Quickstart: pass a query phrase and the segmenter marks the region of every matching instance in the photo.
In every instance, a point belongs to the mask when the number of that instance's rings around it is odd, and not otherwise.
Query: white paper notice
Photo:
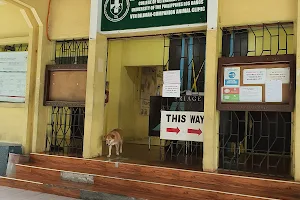
[[[10,71],[26,72],[27,70],[27,64],[28,52],[24,52],[26,51],[22,52],[0,52],[0,71]]]
[[[267,69],[267,75],[266,79],[267,81],[278,80],[282,81],[283,84],[288,84],[290,81],[290,68],[288,67],[286,68],[273,68]]]
[[[260,68],[258,69],[247,69],[243,70],[243,84],[265,84],[266,76],[266,69]]]
[[[163,84],[162,98],[163,97],[180,97],[180,84]]]
[[[267,81],[265,85],[265,102],[282,102],[282,81],[280,80],[270,80],[272,81]]]
[[[240,97],[240,102],[262,102],[262,86],[253,86],[245,87],[247,86],[242,86],[241,88],[240,86],[240,91],[239,99]]]
[[[163,83],[166,84],[177,84],[181,83],[180,70],[171,70],[167,71],[164,71],[163,74]]]

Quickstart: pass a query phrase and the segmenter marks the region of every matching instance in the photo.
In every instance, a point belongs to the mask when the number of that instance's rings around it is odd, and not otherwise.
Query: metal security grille
[[[223,34],[222,41],[222,57],[248,56],[278,55],[287,54],[293,54],[294,50],[294,31],[292,23],[278,23],[276,24],[248,25],[241,27],[227,27],[222,29]]]
[[[45,152],[48,152],[49,154],[64,155],[71,156],[82,157],[83,145],[84,131],[85,107],[58,107],[54,106],[49,111],[49,120],[47,129],[46,140]],[[60,41],[56,41],[55,56],[55,64],[87,64],[88,56],[88,40],[82,40]]]
[[[89,40],[85,39],[80,40],[59,41],[56,42],[55,59],[55,63],[58,64],[87,64]]]
[[[281,112],[273,112],[257,111],[253,112],[239,111],[221,111],[220,116],[219,143],[220,147],[219,156],[219,169],[241,172],[248,172],[254,174],[260,174],[264,175],[289,177],[291,166],[291,128],[292,124],[291,113]],[[222,57],[245,56],[259,56],[268,55],[293,54],[293,24],[287,24],[277,23],[279,24],[252,26],[223,28],[223,36]]]
[[[84,128],[85,110],[84,108],[56,107],[52,107],[51,110],[50,123],[48,124],[46,142],[46,150],[49,154],[53,154],[73,156],[80,157],[82,156],[83,142]]]
[[[181,70],[181,98],[163,98],[161,106],[162,110],[175,111],[196,111],[203,112],[204,107],[203,106],[204,98],[203,94],[204,90],[205,74],[205,59],[206,37],[205,33],[200,32],[196,33],[189,33],[177,35],[164,36],[164,55],[163,60],[164,66],[164,70]],[[203,145],[199,142],[177,141],[167,141],[166,148],[162,157],[164,159],[176,159],[185,163],[186,164],[197,163],[201,166],[203,154]],[[168,54],[168,59],[166,58]]]
[[[181,70],[181,83],[182,81],[181,89],[182,95],[188,90],[195,92],[204,92],[204,86],[205,64],[206,37],[205,33],[200,32],[198,33],[193,33],[177,35],[164,36],[164,51],[163,62],[164,70]]]
[[[28,44],[11,44],[13,45],[8,45],[0,46],[0,52],[4,52],[15,51],[28,51]]]

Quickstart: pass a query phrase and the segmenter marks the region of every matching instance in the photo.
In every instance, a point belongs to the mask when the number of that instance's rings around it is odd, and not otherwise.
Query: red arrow
[[[200,135],[202,133],[201,129],[188,129],[188,133],[191,134],[196,134]]]
[[[180,130],[177,126],[177,128],[166,128],[166,131],[169,132],[173,132],[177,134],[181,131]]]

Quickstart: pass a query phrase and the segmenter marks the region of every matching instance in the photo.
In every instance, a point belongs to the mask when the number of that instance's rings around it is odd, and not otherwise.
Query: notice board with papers
[[[253,111],[267,111],[292,112],[294,108],[295,90],[295,55],[278,55],[274,56],[237,57],[223,58],[219,58],[218,79],[218,95],[217,106],[218,110]]]

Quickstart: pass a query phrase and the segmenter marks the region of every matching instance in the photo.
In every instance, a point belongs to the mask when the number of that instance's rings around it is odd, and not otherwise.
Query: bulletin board
[[[295,90],[295,72],[296,68],[295,63],[295,55],[278,55],[274,56],[237,57],[223,58],[219,58],[218,77],[218,90],[217,109],[221,111],[267,111],[288,112],[292,112],[294,108]]]
[[[81,107],[85,106],[86,89],[87,73],[87,65],[50,65],[46,67],[45,80],[45,88],[44,101],[44,105],[49,106],[62,106],[77,107]]]

